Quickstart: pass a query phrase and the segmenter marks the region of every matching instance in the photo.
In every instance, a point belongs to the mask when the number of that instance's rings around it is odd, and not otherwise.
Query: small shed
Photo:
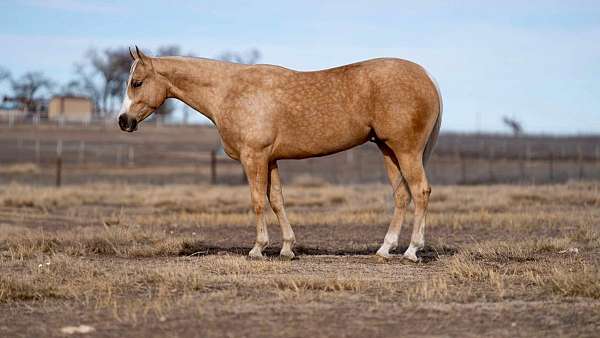
[[[90,98],[82,96],[54,96],[50,101],[48,107],[48,120],[60,120],[78,122],[88,122],[92,119],[93,103]]]

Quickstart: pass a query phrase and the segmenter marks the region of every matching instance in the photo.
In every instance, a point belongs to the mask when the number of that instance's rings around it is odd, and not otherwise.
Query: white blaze
[[[128,113],[132,102],[130,96],[129,98],[128,89],[131,84],[132,78],[132,77],[135,71],[135,68],[137,65],[138,60],[134,61],[131,67],[130,74],[127,83],[124,98],[121,109],[119,114]]]
[[[131,101],[127,92],[126,92],[124,96],[124,98],[121,109],[119,114],[123,114],[129,112],[129,109],[131,105]]]

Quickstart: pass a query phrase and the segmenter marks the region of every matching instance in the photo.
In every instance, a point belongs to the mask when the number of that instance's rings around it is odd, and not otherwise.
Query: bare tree
[[[40,91],[44,89],[49,90],[53,89],[54,83],[41,72],[30,72],[23,74],[20,78],[11,80],[11,84],[13,92],[14,100],[20,102],[27,111],[38,111],[43,105],[42,99],[39,95]]]
[[[96,84],[95,79],[96,81],[93,71],[87,71],[85,66],[81,64],[75,64],[75,68],[76,78],[63,85],[59,91],[61,95],[84,96],[90,98],[94,107],[94,112],[100,112],[102,101],[102,90],[99,85]]]
[[[79,96],[81,90],[79,82],[76,80],[72,80],[61,86],[57,92],[57,94],[64,96]]]
[[[217,59],[230,62],[245,64],[255,64],[261,59],[261,54],[259,50],[255,49],[250,50],[242,53],[233,51],[226,51],[217,57]]]
[[[86,54],[86,62],[76,65],[76,79],[64,85],[61,89],[61,93],[73,95],[84,95],[90,97],[95,104],[97,112],[105,115],[115,107],[115,103],[121,102],[124,94],[132,60],[127,48],[117,48],[113,49],[106,49],[101,52],[95,49],[90,49]],[[247,64],[255,64],[261,57],[259,50],[253,49],[243,53],[235,52],[226,52],[217,58],[223,60]],[[176,45],[159,46],[154,54],[158,56],[170,56],[181,55],[181,48]],[[157,109],[156,116],[166,116],[172,114],[176,106],[173,100],[166,100],[164,104]]]
[[[509,128],[510,128],[514,136],[520,136],[523,132],[522,124],[517,120],[515,118],[511,118],[507,116],[504,116],[502,120],[505,125]]]
[[[80,78],[80,85],[85,91],[94,96],[99,93],[99,97],[97,104],[100,112],[104,114],[108,113],[114,105],[115,99],[122,99],[129,70],[132,61],[127,48],[119,48],[115,49],[107,49],[99,53],[96,49],[91,49],[86,53],[89,60],[89,67],[92,71],[87,71],[85,65],[78,65],[78,74]]]
[[[90,97],[94,102],[96,107],[96,111],[103,115],[105,115],[113,109],[115,105],[122,101],[124,95],[132,61],[128,48],[124,48],[107,49],[101,52],[95,49],[90,49],[86,54],[86,62],[75,65],[76,69],[77,78],[64,86],[63,91],[69,93],[78,93]],[[180,49],[177,45],[160,46],[155,53],[158,56],[176,55],[180,54]],[[174,110],[174,104],[171,100],[167,100],[157,111],[157,115],[170,115]]]
[[[157,48],[156,52],[156,56],[176,56],[181,55],[181,49],[179,46],[175,45],[168,45],[164,46],[161,46]]]
[[[6,69],[5,68],[0,66],[0,82],[2,82],[6,80],[10,80],[11,76],[10,72]]]
[[[10,72],[6,69],[0,66],[0,84],[5,81],[9,82],[10,84],[11,76]],[[0,102],[1,104],[4,100],[4,96],[6,95],[0,95]]]

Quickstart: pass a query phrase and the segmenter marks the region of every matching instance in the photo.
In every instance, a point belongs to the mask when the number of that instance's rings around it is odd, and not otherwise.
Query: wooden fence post
[[[464,157],[462,152],[459,147],[457,143],[455,143],[455,155],[459,165],[460,177],[460,181],[459,179],[458,184],[465,184],[466,182],[466,165]]]
[[[57,152],[56,165],[56,186],[57,188],[61,186],[62,182],[62,139],[57,142],[56,154]]]
[[[210,174],[211,179],[210,183],[214,185],[217,184],[217,161],[216,150],[212,149],[210,153],[210,166],[211,170]]]

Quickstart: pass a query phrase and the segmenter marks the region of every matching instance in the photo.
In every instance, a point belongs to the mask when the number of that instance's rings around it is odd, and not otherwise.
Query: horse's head
[[[168,87],[168,81],[162,76],[156,72],[153,63],[153,58],[144,55],[136,46],[134,55],[130,50],[130,54],[133,60],[121,110],[120,111],[118,121],[120,128],[124,131],[132,132],[137,129],[137,125],[154,112],[157,108],[161,106],[167,97]]]

